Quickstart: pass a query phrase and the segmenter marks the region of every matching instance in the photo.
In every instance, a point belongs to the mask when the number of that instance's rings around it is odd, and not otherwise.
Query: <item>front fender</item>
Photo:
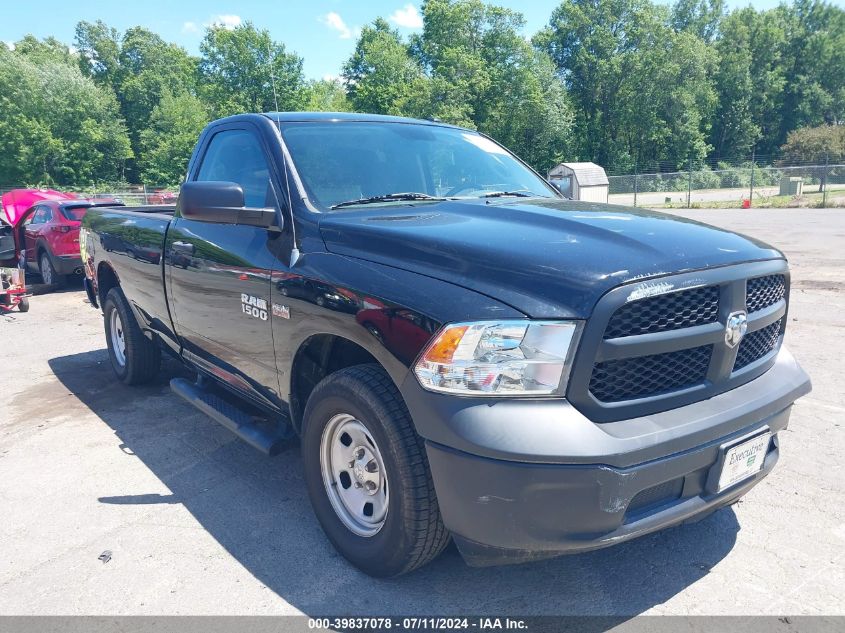
[[[410,367],[421,350],[444,323],[479,319],[525,318],[524,314],[485,295],[439,280],[385,265],[329,253],[317,253],[304,256],[296,266],[296,272],[274,273],[271,295],[274,309],[278,312],[273,318],[273,330],[282,399],[288,400],[292,390],[292,370],[297,352],[315,335],[329,335],[348,340],[370,353],[385,369],[400,390]],[[323,299],[318,306],[315,299],[295,298],[282,292],[284,286],[301,287],[301,278],[305,278],[318,288]],[[279,316],[285,310],[288,318]]]

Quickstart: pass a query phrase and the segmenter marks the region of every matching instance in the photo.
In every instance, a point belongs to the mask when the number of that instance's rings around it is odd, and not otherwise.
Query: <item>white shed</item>
[[[574,163],[562,163],[551,169],[548,173],[548,179],[558,185],[561,190],[573,200],[582,200],[596,202],[607,203],[608,199],[609,181],[604,169],[600,166],[591,162],[578,162]]]

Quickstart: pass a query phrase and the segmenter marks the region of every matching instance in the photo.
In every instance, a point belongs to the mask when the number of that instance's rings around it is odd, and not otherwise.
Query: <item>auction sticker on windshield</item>
[[[771,436],[769,431],[737,445],[727,449],[718,484],[718,491],[720,492],[733,485],[757,473],[762,469]]]

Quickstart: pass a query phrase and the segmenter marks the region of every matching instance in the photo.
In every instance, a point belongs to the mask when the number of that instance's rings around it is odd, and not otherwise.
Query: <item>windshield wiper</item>
[[[436,201],[443,201],[448,199],[446,198],[432,196],[424,193],[410,192],[403,192],[401,193],[394,193],[345,201],[333,205],[329,208],[334,209],[348,206],[363,205],[382,202],[399,201],[413,201],[417,200]]]
[[[516,190],[512,191],[498,191],[488,192],[478,197],[482,198],[509,197],[546,197],[527,190]]]

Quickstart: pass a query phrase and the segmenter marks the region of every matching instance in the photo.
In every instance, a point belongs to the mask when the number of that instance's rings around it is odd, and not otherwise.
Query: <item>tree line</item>
[[[405,38],[382,17],[363,28],[339,79],[306,80],[301,57],[249,21],[234,28],[211,25],[206,31],[197,57],[142,26],[121,33],[100,21],[78,23],[72,48],[56,39],[27,36],[10,47],[0,45],[0,184],[76,185],[121,181],[176,185],[182,178],[197,136],[208,120],[240,112],[282,110],[358,111],[430,118],[478,129],[503,143],[542,172],[562,160],[592,160],[620,174],[657,163],[672,171],[691,163],[779,153],[810,151],[820,155],[842,150],[845,113],[845,11],[821,0],[797,0],[762,12],[749,7],[727,12],[721,0],[678,0],[671,7],[646,0],[563,0],[551,13],[547,26],[527,40],[523,34],[525,21],[521,13],[477,0],[423,0],[421,32]]]

